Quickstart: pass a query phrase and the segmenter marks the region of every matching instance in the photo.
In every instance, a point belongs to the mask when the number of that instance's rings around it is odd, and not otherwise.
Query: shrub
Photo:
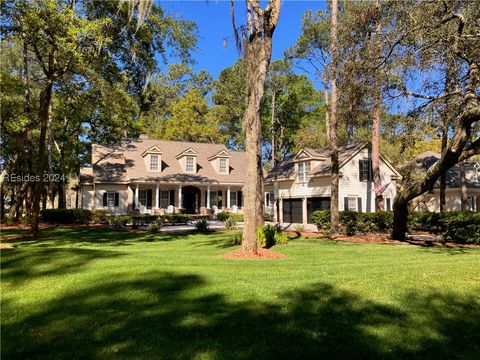
[[[198,232],[205,233],[209,231],[210,230],[209,228],[210,224],[209,223],[206,219],[202,219],[195,222],[195,230]]]
[[[480,244],[480,213],[476,212],[461,212],[457,213],[443,214],[446,215],[442,220],[443,236],[443,240],[466,243]]]
[[[232,244],[235,245],[241,245],[242,241],[242,234],[236,234],[232,239]]]
[[[92,221],[95,223],[107,223],[112,214],[110,210],[98,209],[93,209],[91,210],[92,216]]]
[[[426,231],[434,233],[440,233],[442,230],[442,219],[456,213],[448,213],[440,214],[442,213],[424,212],[410,212],[408,218],[408,224],[412,229]]]
[[[288,242],[288,238],[285,232],[281,231],[280,227],[271,225],[264,225],[257,227],[256,231],[257,241],[257,245],[260,247],[264,247],[269,248],[277,244],[282,246]]]
[[[148,231],[151,233],[158,233],[161,228],[163,225],[161,219],[157,219],[157,220],[151,223],[148,227]]]
[[[304,225],[300,224],[296,224],[298,225],[295,225],[295,230],[297,233],[301,233],[304,229]]]
[[[330,231],[330,211],[328,210],[317,210],[312,213],[312,219],[313,223],[317,226],[318,231],[323,232],[325,233]]]
[[[217,215],[217,219],[220,221],[226,221],[228,218],[230,214],[228,213],[223,212],[219,212]]]
[[[65,224],[71,224],[75,223],[88,224],[92,218],[92,214],[90,210],[82,209],[43,209],[40,213],[42,220],[47,222]]]
[[[225,228],[228,230],[236,230],[237,228],[237,223],[235,219],[230,217],[226,219],[224,223],[225,223]]]
[[[268,213],[264,213],[264,221],[273,221],[273,215],[272,215]]]

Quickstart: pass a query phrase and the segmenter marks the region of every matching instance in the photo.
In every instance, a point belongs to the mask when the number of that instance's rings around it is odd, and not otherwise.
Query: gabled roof
[[[294,162],[303,161],[309,159],[318,159],[322,160],[326,159],[327,155],[315,149],[311,148],[301,148],[293,158],[292,161]]]
[[[222,157],[223,158],[230,157],[231,155],[227,150],[223,149],[219,152],[220,153],[215,154],[208,158],[208,160],[212,160],[216,158]]]
[[[191,147],[189,147],[189,148],[183,151],[175,157],[178,159],[184,156],[191,155],[197,156],[198,154],[198,152]]]
[[[440,159],[441,155],[439,153],[428,151],[421,154],[415,159],[416,165],[418,170],[422,171],[426,171],[432,166]],[[445,172],[446,178],[446,187],[448,188],[461,189],[461,184],[460,167],[458,163],[452,167]],[[473,161],[465,161],[464,164],[465,172],[472,172],[476,174],[476,167],[477,162]],[[470,189],[480,189],[480,181],[475,181],[475,179],[472,180],[467,177],[466,180],[466,187]],[[438,180],[433,188],[441,188]]]
[[[144,156],[151,153],[154,154],[161,154],[164,152],[157,146],[155,145],[146,150],[142,153],[142,156]]]
[[[114,148],[92,144],[92,158],[93,166],[82,172],[81,177],[83,183],[90,182],[119,182],[140,181],[181,182],[185,181],[209,184],[219,182],[238,183],[243,184],[245,179],[246,160],[244,152],[228,151],[224,144],[199,143],[142,139],[124,141],[121,145]],[[142,155],[155,148],[162,150],[162,171],[153,173],[148,170]],[[230,170],[229,174],[218,174],[209,159],[213,156],[229,153],[229,164]],[[178,155],[197,155],[197,170],[196,174],[185,174],[178,159]]]

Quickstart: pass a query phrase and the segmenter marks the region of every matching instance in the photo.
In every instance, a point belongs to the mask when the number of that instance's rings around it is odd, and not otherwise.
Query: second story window
[[[372,181],[373,177],[373,173],[371,160],[360,160],[359,163],[359,181]]]
[[[298,177],[300,182],[304,182],[307,181],[307,176],[310,171],[310,162],[308,161],[306,162],[300,162],[298,165]]]
[[[194,171],[194,157],[192,156],[187,156],[186,159],[186,172],[189,173],[193,173]]]
[[[226,174],[227,172],[227,159],[223,158],[220,158],[219,161],[220,161],[219,166],[219,172],[222,174]]]
[[[150,170],[153,171],[158,171],[158,155],[150,155]]]

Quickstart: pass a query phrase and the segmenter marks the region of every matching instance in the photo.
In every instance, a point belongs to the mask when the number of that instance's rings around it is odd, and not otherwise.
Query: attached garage
[[[330,198],[328,197],[316,197],[314,198],[308,198],[307,201],[307,221],[310,225],[311,224],[313,223],[312,218],[312,213],[317,210],[330,210]]]
[[[283,202],[283,222],[286,223],[302,223],[302,199],[284,199]]]

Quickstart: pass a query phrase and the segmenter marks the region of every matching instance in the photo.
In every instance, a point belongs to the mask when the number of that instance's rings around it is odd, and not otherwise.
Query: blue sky
[[[199,0],[197,1],[157,1],[157,3],[170,13],[176,14],[186,19],[194,21],[198,26],[199,39],[198,44],[198,51],[193,55],[197,62],[195,70],[205,69],[216,78],[223,68],[231,66],[238,60],[239,56],[235,46],[230,14],[230,1],[211,1]],[[283,0],[279,23],[274,35],[272,60],[282,58],[284,51],[295,43],[301,31],[301,22],[302,14],[309,9],[317,10],[326,8],[326,1],[287,1]],[[237,27],[245,18],[245,0],[236,0],[236,15]],[[228,45],[224,48],[223,43],[225,37]]]

